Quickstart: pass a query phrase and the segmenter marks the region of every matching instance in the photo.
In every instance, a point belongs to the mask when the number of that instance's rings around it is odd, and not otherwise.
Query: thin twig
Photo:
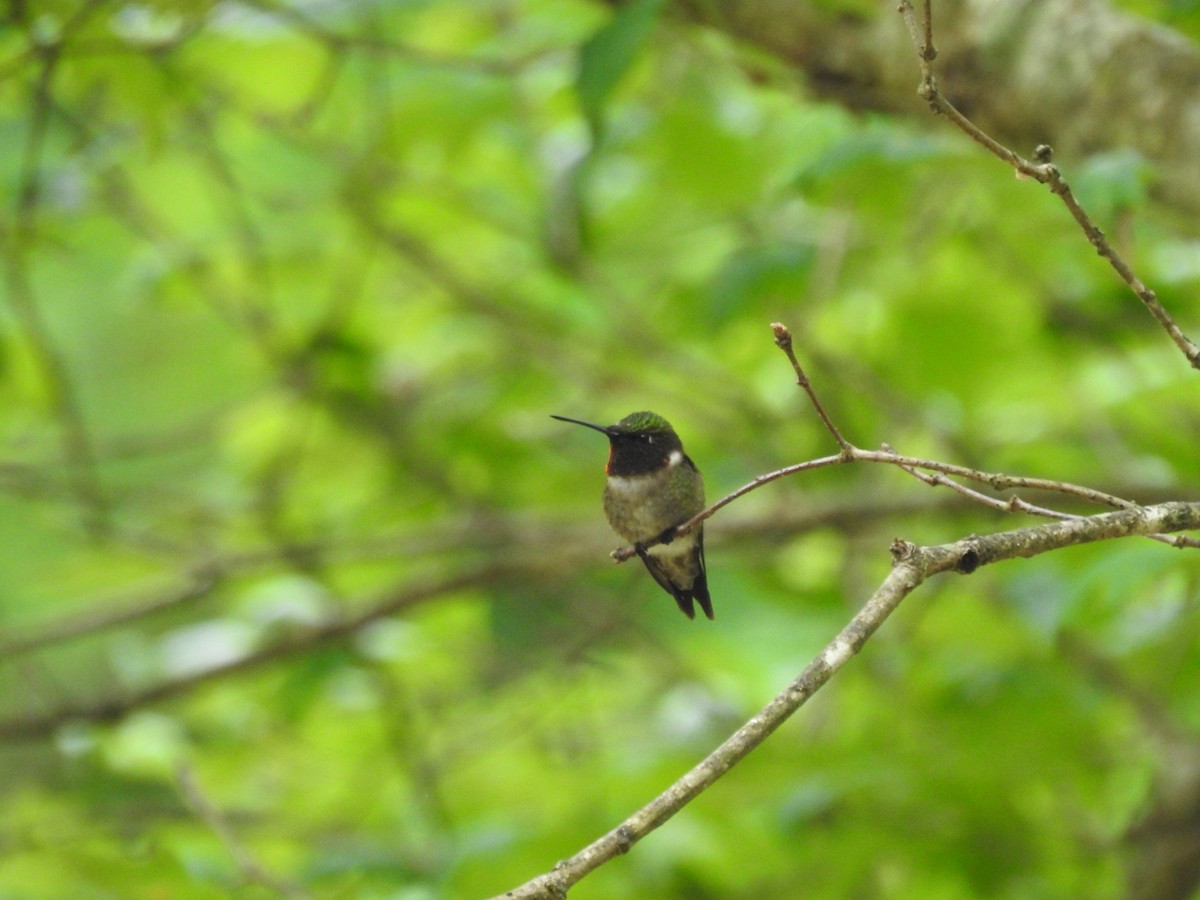
[[[816,395],[806,374],[795,356],[791,332],[783,323],[772,323],[771,327],[774,335],[776,345],[784,352],[791,364],[796,375],[797,383],[807,394],[818,415],[841,449],[844,456],[848,456],[853,449],[834,424]]]
[[[1060,198],[1098,254],[1105,259],[1163,328],[1194,369],[1200,369],[1200,348],[1183,333],[1152,290],[1137,276],[1078,202],[1057,166],[1050,161],[1052,151],[1043,144],[1038,155],[1043,161],[1034,163],[1001,144],[977,126],[941,94],[932,70],[932,61],[936,54],[933,48],[932,0],[923,0],[924,22],[919,26],[911,0],[900,0],[898,7],[916,50],[922,77],[918,92],[935,114],[942,115],[967,135],[1020,174],[1047,186],[1051,192]]]
[[[677,527],[672,535],[672,539],[685,535],[697,525],[740,497],[770,482],[801,472],[852,461],[852,457],[847,457],[840,454],[818,458],[789,466],[756,477],[751,481],[723,497]],[[618,564],[636,556],[636,550],[631,547],[621,547],[609,554]],[[661,542],[660,538],[653,538],[642,542],[643,548],[651,547]]]
[[[782,323],[771,323],[776,344],[786,355],[797,374],[797,379],[822,421],[841,447],[841,453],[791,465],[760,476],[723,497],[677,527],[671,538],[684,535],[734,500],[775,480],[805,471],[839,464],[862,463],[893,465],[916,476],[928,484],[946,486],[971,499],[1004,512],[1022,512],[1050,518],[1073,518],[1071,515],[1031,504],[1017,497],[1000,500],[966,488],[946,478],[934,478],[919,473],[928,472],[967,479],[999,491],[1021,488],[1060,494],[1115,509],[1136,509],[1137,503],[1090,487],[1048,479],[987,472],[941,461],[901,455],[886,445],[879,451],[863,450],[847,441],[830,418],[795,356],[790,331]],[[1150,538],[1177,548],[1200,548],[1200,540],[1182,536],[1154,535]],[[632,547],[620,547],[609,555],[619,564],[637,554]],[[660,542],[656,538],[642,542],[643,550]]]
[[[1114,509],[1139,509],[1135,502],[1084,486],[1048,479],[992,473],[934,460],[897,454],[890,450],[869,451],[851,445],[847,453],[817,458],[788,466],[759,476],[726,495],[677,527],[671,539],[684,535],[736,499],[771,482],[797,473],[839,464],[860,463],[893,465],[905,470],[925,470],[968,479],[1000,490],[1020,488],[1050,492],[1076,497]],[[1068,518],[1072,516],[1029,504],[1019,498],[1008,498],[999,502],[980,493],[958,490],[964,495],[1004,512],[1027,512],[1034,515]],[[1178,548],[1200,548],[1200,540],[1179,536],[1154,535],[1150,537]],[[614,561],[621,563],[637,555],[633,548],[621,547],[609,554]],[[926,483],[952,486],[950,480],[930,481],[922,478]],[[644,549],[656,545],[660,540],[649,539],[642,542]]]
[[[1010,513],[1018,512],[1040,517],[1060,520],[1082,518],[1083,516],[1033,504],[1015,495],[1004,499],[989,496],[981,492],[965,486],[940,473],[924,473],[911,466],[899,465],[902,469],[926,484],[932,486],[945,486],[973,501],[997,510]],[[1177,548],[1200,548],[1200,539],[1177,535],[1154,534],[1146,537]],[[1123,508],[1133,508],[1136,504],[1128,503]]]
[[[1062,519],[1081,518],[1078,516],[1031,504],[1016,496],[1005,499],[993,497],[959,483],[940,473],[927,473],[907,465],[899,465],[901,469],[929,486],[943,486],[973,501],[1002,512],[1014,512],[1018,511],[1047,518]]]

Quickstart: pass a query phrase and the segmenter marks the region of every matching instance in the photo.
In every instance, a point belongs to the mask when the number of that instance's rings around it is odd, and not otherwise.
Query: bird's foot
[[[670,526],[654,539],[658,542],[665,545],[670,543],[675,539],[678,526]]]

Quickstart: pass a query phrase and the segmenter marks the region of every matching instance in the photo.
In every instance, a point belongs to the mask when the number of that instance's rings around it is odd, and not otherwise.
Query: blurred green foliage
[[[716,623],[687,623],[636,564],[613,568],[599,503],[604,449],[599,437],[552,422],[549,412],[612,422],[634,409],[656,409],[676,425],[714,498],[780,465],[833,452],[767,329],[786,321],[817,389],[850,440],[983,468],[1080,482],[1140,500],[1187,497],[1199,460],[1191,373],[1161,331],[1091,250],[1057,199],[1011,175],[934,119],[899,122],[812,100],[797,73],[640,1],[617,13],[577,0],[298,4],[36,3],[0,31],[0,179],[4,185],[5,296],[0,332],[0,897],[262,897],[293,890],[334,897],[475,897],[498,893],[552,867],[658,793],[793,678],[883,577],[892,536],[929,544],[1026,524],[926,489],[900,471],[822,470],[773,484],[716,515],[707,528]],[[927,585],[797,718],[667,826],[580,884],[572,897],[1122,897],[1131,845],[1123,837],[1173,772],[1156,725],[1187,735],[1200,728],[1197,567],[1185,554],[1148,541],[1078,549]],[[1182,323],[1197,320],[1196,238],[1163,224],[1145,201],[1146,163],[1114,156],[1059,164]],[[1180,2],[1140,6],[1167,19],[1195,13]],[[102,628],[93,619],[126,610],[145,612]]]

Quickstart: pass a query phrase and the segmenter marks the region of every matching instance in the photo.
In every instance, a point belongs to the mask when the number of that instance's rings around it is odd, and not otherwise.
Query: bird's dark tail
[[[635,549],[648,571],[659,585],[674,598],[681,612],[690,619],[695,619],[694,602],[698,602],[709,621],[715,618],[707,584],[702,535],[696,549],[698,557],[698,571],[690,588],[684,589],[675,584],[662,565],[639,544],[635,544]]]
[[[698,559],[698,573],[693,583],[691,593],[700,605],[706,616],[710,621],[715,619],[707,582],[706,564],[703,539],[703,529],[698,534],[698,538],[696,546],[696,552]]]
[[[706,578],[706,573],[702,567],[699,575],[693,585],[691,593],[694,598],[700,605],[706,616],[710,620],[714,620],[715,618]],[[690,599],[687,605],[691,606]]]

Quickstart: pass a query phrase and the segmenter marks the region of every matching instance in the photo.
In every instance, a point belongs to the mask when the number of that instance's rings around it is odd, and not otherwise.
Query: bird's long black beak
[[[603,433],[607,436],[609,433],[609,428],[589,422],[572,418],[552,414],[551,417],[558,420],[581,425]]]

